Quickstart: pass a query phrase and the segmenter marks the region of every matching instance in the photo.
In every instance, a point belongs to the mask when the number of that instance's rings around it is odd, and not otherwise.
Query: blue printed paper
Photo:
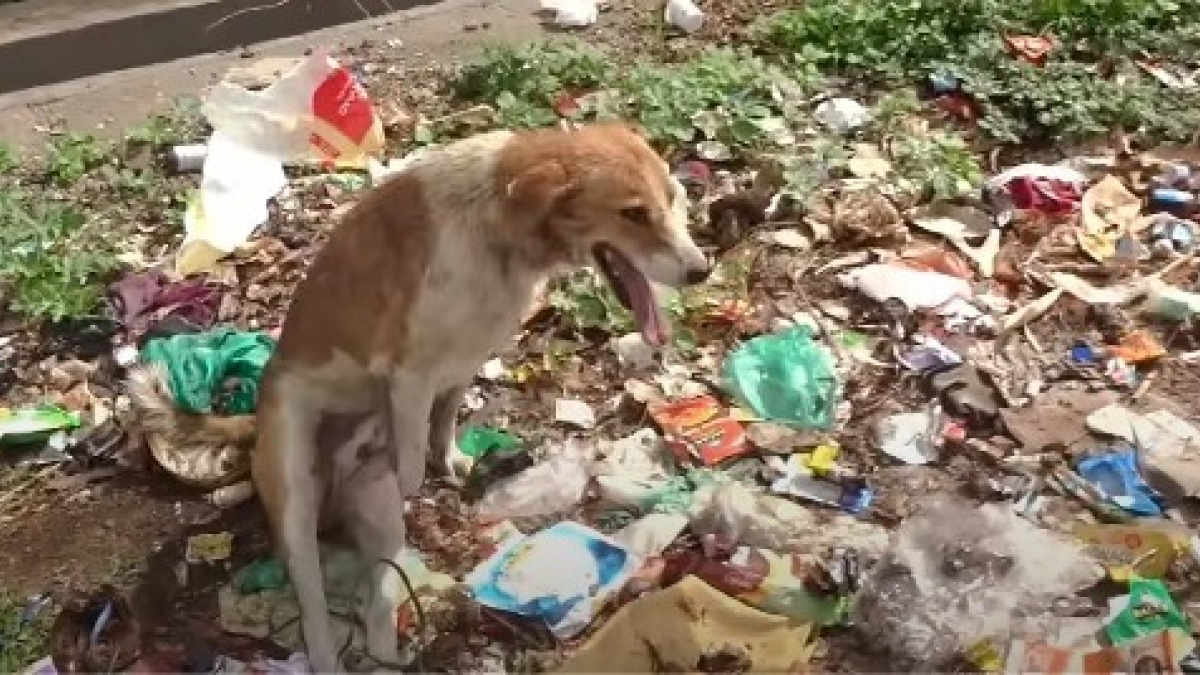
[[[541,618],[557,637],[572,638],[586,628],[606,601],[624,585],[640,564],[640,560],[618,543],[591,529],[574,522],[562,522],[538,533],[510,542],[469,574],[466,579],[477,601],[486,606],[520,615]]]

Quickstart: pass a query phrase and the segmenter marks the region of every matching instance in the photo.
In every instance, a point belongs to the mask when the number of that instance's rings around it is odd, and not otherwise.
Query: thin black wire
[[[400,577],[409,595],[410,602],[414,605],[417,622],[417,633],[413,643],[415,651],[415,665],[418,672],[425,672],[423,657],[423,651],[419,639],[425,634],[427,625],[426,615],[408,575],[400,566],[390,559],[381,558],[380,561],[391,567]]]

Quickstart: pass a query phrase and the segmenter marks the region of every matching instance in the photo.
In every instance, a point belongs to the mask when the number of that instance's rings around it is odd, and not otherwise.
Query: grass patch
[[[110,159],[113,148],[90,135],[64,134],[53,138],[48,145],[47,161],[45,175],[48,182],[63,187],[71,186]]]
[[[981,129],[995,140],[1010,143],[1080,140],[1119,126],[1157,140],[1185,140],[1200,126],[1200,93],[1167,88],[1135,66],[1134,59],[1150,56],[1170,61],[1186,59],[1200,44],[1200,20],[1174,0],[966,0],[954,3],[926,0],[895,2],[891,0],[813,0],[802,7],[781,13],[762,22],[756,31],[758,43],[770,52],[817,66],[822,72],[847,76],[881,86],[910,85],[934,75],[956,79],[982,110]],[[1003,36],[1039,35],[1052,37],[1055,44],[1041,67],[1009,54]]]
[[[557,97],[565,93],[590,90],[604,85],[614,77],[615,70],[607,57],[596,49],[575,41],[558,41],[511,47],[507,46],[487,48],[480,58],[462,68],[452,84],[454,95],[466,100],[485,101],[496,106],[501,124],[506,127],[527,128],[542,126],[552,123],[558,118],[553,106]]]
[[[780,118],[781,106],[774,93],[804,88],[776,66],[744,50],[708,48],[686,63],[673,65],[642,63],[626,69],[615,67],[601,52],[572,42],[550,42],[518,47],[499,47],[486,50],[480,59],[462,69],[451,88],[460,99],[494,105],[502,126],[537,127],[554,123],[561,114],[580,121],[619,118],[638,122],[657,146],[667,149],[702,140],[717,141],[744,149],[764,145],[777,125],[768,121]]]
[[[6,592],[0,592],[0,672],[9,673],[20,672],[46,655],[48,648],[49,629],[54,617],[53,611],[44,610],[30,620],[26,614],[26,608],[29,604],[29,599],[17,597]]]
[[[114,252],[93,236],[87,236],[86,219],[80,211],[60,203],[32,200],[13,190],[0,191],[0,277],[8,288],[9,308],[34,319],[53,321],[92,314],[99,308],[103,297],[103,280],[118,267]]]
[[[4,143],[0,143],[0,174],[6,174],[14,170],[18,165],[18,158],[16,153],[11,147]]]

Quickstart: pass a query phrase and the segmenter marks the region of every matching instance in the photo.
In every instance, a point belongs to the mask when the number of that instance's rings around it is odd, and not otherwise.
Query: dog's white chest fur
[[[493,351],[507,343],[518,329],[521,316],[528,308],[534,289],[541,279],[524,270],[504,267],[504,261],[477,238],[464,236],[461,230],[447,229],[439,235],[435,255],[408,319],[407,334],[411,349],[407,350],[402,370],[420,373],[431,380],[430,385],[437,389],[456,382],[469,381],[477,369]]]

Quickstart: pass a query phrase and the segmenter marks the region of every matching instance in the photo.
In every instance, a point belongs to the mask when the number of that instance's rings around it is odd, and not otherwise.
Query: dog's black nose
[[[710,277],[712,270],[712,265],[706,265],[702,267],[694,267],[687,270],[685,278],[687,284],[692,285],[703,283]]]

